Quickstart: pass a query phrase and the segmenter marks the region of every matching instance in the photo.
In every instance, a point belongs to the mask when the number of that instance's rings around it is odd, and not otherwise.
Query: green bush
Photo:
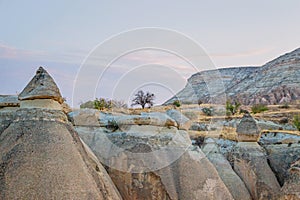
[[[258,104],[257,105],[253,105],[251,108],[251,109],[254,114],[263,112],[268,110],[268,107],[266,105]]]
[[[179,100],[175,100],[173,103],[174,106],[179,107],[181,106],[181,104]]]
[[[241,105],[238,101],[234,101],[233,104],[229,99],[226,103],[226,114],[229,115],[235,115],[238,111],[238,110]]]
[[[111,130],[112,132],[116,131],[119,127],[117,123],[113,118],[112,120],[108,120],[108,124],[107,124],[106,128]]]
[[[107,100],[103,98],[98,99],[97,97],[95,101],[94,99],[94,108],[100,110],[108,109],[112,108],[112,102],[111,100]]]
[[[205,115],[209,116],[213,116],[214,110],[211,106],[210,108],[205,107],[201,109],[203,110],[202,111]]]
[[[298,114],[299,115],[295,115],[293,119],[293,123],[298,130],[299,132],[300,130],[300,115]]]

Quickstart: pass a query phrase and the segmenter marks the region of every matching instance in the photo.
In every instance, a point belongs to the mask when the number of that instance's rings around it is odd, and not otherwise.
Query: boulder
[[[166,111],[166,114],[176,121],[177,124],[179,129],[185,130],[189,130],[190,127],[192,122],[190,119],[185,116],[180,112],[179,111],[174,109],[171,109]]]
[[[264,147],[266,150],[268,157],[269,164],[271,168],[275,174],[281,186],[282,185],[283,185],[287,179],[288,179],[289,175],[288,171],[293,162],[294,162],[300,159],[300,144],[278,144],[276,145],[265,145]]]
[[[237,127],[236,133],[237,131],[237,137],[238,141],[247,142],[256,142],[259,140],[260,136],[260,129],[257,125],[256,121],[254,120],[250,114],[246,113],[241,120]]]
[[[7,107],[19,107],[20,105],[20,103],[17,96],[13,95],[0,95],[0,108]]]
[[[232,152],[233,160],[233,166],[235,171],[243,181],[248,189],[253,199],[276,199],[277,194],[280,190],[280,186],[273,172],[268,164],[266,156],[263,148],[259,146],[257,142],[239,142],[235,147]]]
[[[252,199],[250,193],[249,193],[247,188],[244,183],[236,173],[235,173],[227,159],[219,152],[219,149],[214,139],[210,138],[206,138],[202,150],[206,155],[207,157],[214,166],[216,169],[220,177],[224,183],[235,200],[250,200]]]
[[[57,86],[53,79],[43,67],[40,67],[36,72],[36,74],[28,84],[19,95],[18,98],[20,101],[25,100],[44,99],[52,99],[60,103],[60,104],[63,103],[63,99]]]
[[[100,111],[95,109],[78,109],[80,110],[75,110],[71,112],[68,113],[68,117],[74,126],[100,126],[99,118],[100,116]]]

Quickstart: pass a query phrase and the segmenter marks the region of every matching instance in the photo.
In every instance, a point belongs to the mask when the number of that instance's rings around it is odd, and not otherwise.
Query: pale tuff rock
[[[253,119],[251,115],[247,113],[247,114],[244,115],[237,127],[236,133],[237,131],[237,137],[238,141],[243,142],[256,142],[259,140],[260,136],[260,129],[257,125],[256,121]]]
[[[53,79],[44,68],[40,67],[36,72],[36,74],[24,89],[18,96],[19,100],[24,100],[45,99],[52,99],[60,103],[60,104],[63,103],[63,99],[57,86]]]
[[[55,110],[62,110],[62,105],[56,101],[51,99],[35,99],[33,100],[24,100],[20,101],[20,107],[23,108],[45,108]]]
[[[0,199],[104,199],[108,199],[113,200],[122,198],[108,175],[97,159],[80,140],[72,125],[68,122],[67,117],[61,110],[53,109],[53,107],[47,108],[48,102],[39,100],[56,100],[61,103],[59,91],[52,79],[44,69],[40,68],[37,74],[25,89],[20,96],[21,101],[24,102],[27,108],[21,108],[16,111],[13,116],[1,116],[2,119],[11,119],[10,124],[5,130],[0,132]],[[38,102],[35,106],[31,106],[30,100]],[[38,109],[36,105],[42,105]]]
[[[202,150],[206,155],[207,157],[214,166],[216,169],[220,177],[228,189],[235,200],[250,200],[252,199],[244,183],[240,178],[234,171],[231,166],[229,162],[220,152],[217,145],[214,140],[214,139],[211,138],[207,138],[204,142],[204,146]]]
[[[259,146],[257,142],[239,142],[235,147],[232,152],[233,160],[233,166],[235,171],[243,181],[247,187],[253,199],[258,199],[256,200],[265,199],[276,199],[277,195],[280,190],[280,186],[273,172],[268,164],[266,156],[263,148]]]

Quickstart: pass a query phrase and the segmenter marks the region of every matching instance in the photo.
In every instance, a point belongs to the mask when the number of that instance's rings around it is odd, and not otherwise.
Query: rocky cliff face
[[[221,89],[223,89],[228,98],[233,99],[237,99],[245,105],[262,103],[263,104],[277,104],[286,102],[290,102],[294,100],[300,99],[300,89],[299,85],[300,81],[300,48],[277,58],[260,67],[245,67],[227,68],[200,72],[193,75],[189,78],[186,87],[164,104],[169,104],[178,99],[184,103],[196,103],[199,99],[204,102],[213,102],[216,96],[218,99],[219,94],[211,92],[215,90],[208,89],[208,85],[211,86],[210,82],[215,81],[211,79],[211,74],[218,72],[220,76],[219,82],[223,82],[215,85]]]

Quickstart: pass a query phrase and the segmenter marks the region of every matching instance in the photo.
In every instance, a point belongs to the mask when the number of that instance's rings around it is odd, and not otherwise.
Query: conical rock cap
[[[45,99],[52,99],[58,101],[59,103],[63,103],[63,99],[59,90],[59,89],[53,79],[43,67],[39,67],[39,68],[36,72],[36,74],[28,84],[18,96],[19,100],[24,100]]]

